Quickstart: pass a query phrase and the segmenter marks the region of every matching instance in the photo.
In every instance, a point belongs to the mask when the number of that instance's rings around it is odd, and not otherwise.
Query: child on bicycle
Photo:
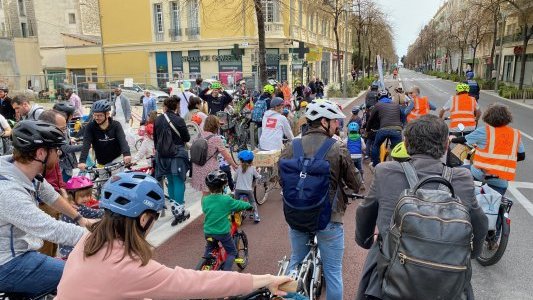
[[[235,187],[234,181],[232,176],[230,164],[224,159],[223,155],[219,153],[217,156],[217,159],[219,163],[219,169],[225,173],[226,173],[228,180],[228,186],[232,193],[234,191]],[[219,135],[222,140],[223,144],[227,147],[227,143],[226,139],[223,135]]]
[[[366,148],[365,143],[361,136],[360,131],[360,126],[357,122],[353,121],[348,124],[347,128],[348,130],[348,134],[346,140],[346,144],[352,160],[355,166],[359,171],[361,175],[362,181],[361,190],[364,190],[364,181],[362,163],[364,149]]]
[[[153,139],[154,125],[155,120],[158,114],[156,110],[149,113],[149,119],[145,125],[144,136],[138,151],[133,160],[135,162],[137,162],[148,157],[152,157],[155,153],[155,148]],[[149,165],[153,165],[151,159],[148,163]]]
[[[254,157],[253,151],[248,150],[243,150],[238,153],[238,158],[242,164],[237,168],[235,181],[236,181],[235,195],[235,199],[239,199],[240,195],[247,195],[249,203],[253,206],[254,216],[254,222],[259,224],[260,220],[257,204],[254,197],[253,190],[253,179],[260,179],[261,175],[257,172],[256,168],[252,165]]]
[[[103,217],[103,210],[99,209],[94,209],[86,206],[92,198],[93,190],[93,182],[89,178],[82,176],[74,176],[66,182],[66,189],[70,203],[76,206],[80,216],[89,219],[97,219]],[[59,253],[61,258],[66,260],[73,248],[73,246],[59,245]],[[77,220],[71,218],[63,214],[60,218],[64,222],[76,224]]]
[[[227,258],[223,266],[222,270],[227,271],[231,271],[234,260],[238,253],[234,242],[230,232],[231,225],[228,217],[231,213],[252,208],[251,204],[233,199],[230,195],[224,194],[224,189],[228,181],[227,174],[220,170],[215,170],[207,175],[205,182],[211,194],[204,196],[201,203],[203,212],[205,216],[204,223],[204,232],[205,238],[212,238],[219,241],[223,246],[227,254]],[[207,242],[205,250],[204,257],[210,257],[212,250],[212,243]]]

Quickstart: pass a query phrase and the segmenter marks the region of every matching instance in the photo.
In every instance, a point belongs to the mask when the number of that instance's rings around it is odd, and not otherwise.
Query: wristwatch
[[[83,218],[81,214],[79,212],[77,215],[73,220],[77,223]]]

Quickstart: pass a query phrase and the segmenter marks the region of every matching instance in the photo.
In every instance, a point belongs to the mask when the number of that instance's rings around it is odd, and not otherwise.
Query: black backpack
[[[465,289],[466,284],[470,282],[472,272],[470,263],[472,247],[473,229],[471,224],[469,211],[455,195],[451,182],[452,168],[444,167],[443,176],[429,176],[419,181],[414,167],[408,162],[401,163],[411,188],[402,193],[393,213],[389,230],[383,234],[380,256],[378,257],[377,270],[379,275],[382,279],[382,299],[460,299]],[[428,184],[439,184],[438,189],[423,189]]]
[[[204,166],[210,159],[214,157],[219,153],[217,149],[214,154],[208,157],[208,140],[216,134],[211,134],[205,138],[201,136],[192,143],[190,150],[190,161],[195,164],[200,166]]]
[[[372,90],[368,92],[368,93],[365,100],[365,105],[367,109],[375,105],[378,101],[378,92]]]
[[[168,126],[165,126],[163,130],[157,132],[157,143],[156,147],[157,151],[159,157],[164,158],[174,158],[178,154],[179,146],[173,142],[173,131],[177,136],[181,138],[180,134],[174,126],[169,118],[166,113],[163,115],[167,122]]]

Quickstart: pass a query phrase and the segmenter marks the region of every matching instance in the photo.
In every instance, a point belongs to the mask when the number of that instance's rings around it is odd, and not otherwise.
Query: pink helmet
[[[74,191],[82,189],[89,188],[93,186],[93,182],[88,178],[84,176],[75,176],[73,177],[67,181],[66,186],[66,190],[69,191]]]

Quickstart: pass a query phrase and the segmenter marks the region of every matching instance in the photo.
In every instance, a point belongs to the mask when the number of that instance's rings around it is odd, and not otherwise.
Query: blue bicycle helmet
[[[248,150],[243,150],[238,153],[238,159],[242,161],[249,162],[253,161],[254,157],[254,155],[252,151]]]
[[[124,172],[113,176],[104,185],[100,199],[100,207],[107,209],[117,214],[128,217],[135,218],[139,216],[144,212],[148,210],[158,212],[164,209],[164,203],[165,199],[163,190],[156,179],[142,172]]]
[[[473,79],[475,74],[474,73],[473,71],[467,71],[466,74],[466,79],[469,80]]]
[[[110,103],[106,100],[99,100],[95,102],[94,102],[92,106],[92,111],[95,112],[108,112],[111,110],[111,106]]]
[[[288,115],[289,114],[289,110],[286,108],[284,108],[282,114],[284,115]]]
[[[359,130],[359,124],[356,122],[350,122],[347,127],[349,132],[358,132]]]

